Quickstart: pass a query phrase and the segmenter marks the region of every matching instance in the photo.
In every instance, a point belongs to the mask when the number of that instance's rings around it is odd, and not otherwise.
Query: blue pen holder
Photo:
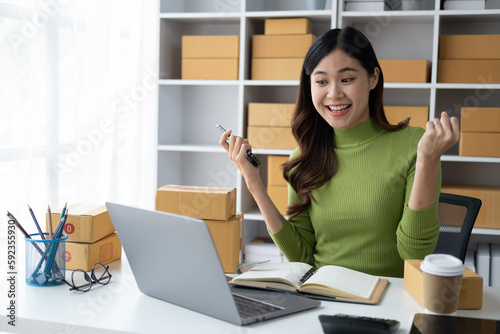
[[[61,238],[55,239],[49,239],[47,232],[44,235],[46,239],[42,239],[39,233],[34,234],[29,234],[31,238],[25,238],[26,242],[26,284],[33,286],[53,286],[62,284],[65,276],[65,243],[68,235],[63,234]]]

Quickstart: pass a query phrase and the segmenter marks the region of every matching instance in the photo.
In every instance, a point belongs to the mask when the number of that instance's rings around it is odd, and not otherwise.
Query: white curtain
[[[106,200],[153,209],[156,184],[157,98],[158,58],[158,0],[0,0],[0,208],[10,211],[31,231],[34,226],[28,213],[27,203],[34,209],[39,221],[45,222],[44,215],[49,204],[52,209],[61,207],[66,203],[104,204]]]

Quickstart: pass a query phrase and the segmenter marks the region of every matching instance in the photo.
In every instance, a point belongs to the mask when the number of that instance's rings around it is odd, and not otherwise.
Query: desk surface
[[[70,292],[66,285],[54,287],[34,287],[25,285],[24,272],[24,259],[19,259],[17,275],[16,300],[16,328],[8,325],[6,315],[8,303],[5,278],[1,279],[0,330],[18,333],[33,333],[34,331],[46,333],[149,333],[229,333],[241,334],[246,333],[271,333],[298,332],[302,334],[323,333],[318,319],[318,315],[341,313],[395,319],[402,323],[398,333],[409,333],[414,313],[423,312],[423,308],[403,289],[403,279],[390,279],[390,284],[380,304],[375,306],[323,301],[319,308],[248,326],[240,327],[144,295],[139,291],[126,258],[110,263],[110,271],[113,276],[111,283],[105,286],[99,286],[86,293]],[[500,319],[500,288],[485,287],[482,310],[458,310],[457,315],[470,317]],[[7,272],[6,257],[3,252],[0,262],[4,278]],[[3,250],[6,238],[0,238]],[[25,245],[20,243],[19,248]]]

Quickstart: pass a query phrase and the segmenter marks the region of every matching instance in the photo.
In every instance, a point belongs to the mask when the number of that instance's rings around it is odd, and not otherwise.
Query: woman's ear
[[[376,67],[374,68],[374,72],[371,76],[370,74],[370,90],[373,90],[377,85],[378,84],[380,71],[378,67]]]

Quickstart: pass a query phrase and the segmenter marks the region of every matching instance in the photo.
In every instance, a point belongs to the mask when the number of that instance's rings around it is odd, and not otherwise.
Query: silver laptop
[[[241,288],[229,286],[209,231],[203,220],[157,211],[152,211],[111,203],[105,203],[119,237],[141,293],[238,325],[245,325],[313,308],[320,305],[319,301],[291,294],[254,289]]]

